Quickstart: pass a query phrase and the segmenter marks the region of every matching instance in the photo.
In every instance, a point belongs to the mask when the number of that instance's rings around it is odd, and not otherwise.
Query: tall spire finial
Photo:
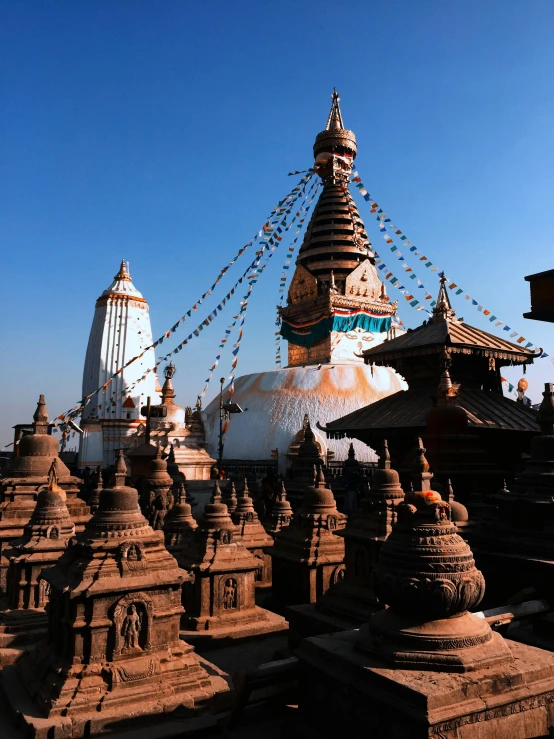
[[[391,462],[389,450],[388,445],[388,441],[385,439],[383,439],[381,453],[379,458],[378,467],[380,469],[391,469]]]
[[[46,407],[44,394],[40,394],[36,410],[33,416],[33,424],[34,434],[48,434],[48,413]]]
[[[114,473],[115,482],[114,487],[124,487],[126,482],[127,466],[125,461],[123,449],[119,449],[118,454],[115,465],[115,475]]]
[[[128,263],[126,263],[124,259],[122,259],[119,271],[113,279],[118,280],[131,281],[131,277],[128,270]]]
[[[341,111],[339,106],[340,98],[335,87],[331,96],[332,103],[326,126],[325,130],[340,130],[344,129]]]
[[[433,314],[430,320],[432,322],[444,321],[455,316],[455,312],[452,308],[446,288],[447,279],[443,271],[440,275],[440,286],[435,307],[433,309]]]

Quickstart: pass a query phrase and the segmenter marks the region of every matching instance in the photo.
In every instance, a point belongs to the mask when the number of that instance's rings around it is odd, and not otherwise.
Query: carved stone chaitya
[[[293,518],[293,513],[291,505],[288,500],[284,482],[281,482],[281,487],[274,502],[269,520],[266,526],[267,533],[274,538],[277,533],[290,524]]]
[[[173,444],[171,444],[169,453],[166,458],[167,467],[167,471],[173,481],[172,490],[175,502],[177,501],[180,493],[181,483],[183,484],[186,496],[186,502],[193,507],[197,504],[196,500],[189,492],[187,488],[186,477],[184,473],[180,470],[175,458],[175,453]]]
[[[397,664],[436,670],[467,671],[509,660],[510,653],[501,637],[492,632],[486,621],[470,614],[484,597],[485,583],[482,573],[476,569],[472,553],[466,542],[460,537],[452,520],[451,508],[431,486],[432,476],[420,439],[413,481],[415,489],[398,508],[398,521],[387,541],[382,546],[378,563],[374,570],[374,587],[378,599],[390,608],[374,613],[369,623],[369,634],[360,641],[360,649],[366,649]]]
[[[19,455],[13,459],[0,483],[0,591],[6,593],[6,578],[9,562],[4,553],[11,540],[23,535],[25,526],[34,510],[38,493],[52,481],[59,487],[77,531],[81,530],[90,516],[88,507],[78,496],[80,479],[71,475],[69,470],[58,456],[58,440],[48,433],[48,416],[44,396],[41,394],[33,419],[33,433],[25,436],[19,441]]]
[[[48,601],[50,585],[41,575],[45,569],[54,565],[66,549],[70,540],[75,535],[75,527],[59,490],[53,484],[38,494],[36,506],[21,538],[15,539],[6,550],[5,555],[9,562],[7,577],[7,597],[3,606],[8,609],[0,612],[0,665],[10,664],[20,657],[23,651],[45,636],[47,622],[45,610]]]
[[[315,606],[321,621],[328,619],[329,627],[326,631],[359,627],[375,611],[383,607],[378,601],[373,588],[373,571],[377,563],[381,548],[389,536],[396,521],[399,506],[404,500],[404,493],[400,485],[398,473],[392,469],[387,441],[384,440],[380,455],[378,468],[375,472],[371,487],[362,501],[360,509],[349,518],[345,527],[337,534],[345,539],[345,577],[318,599]]]
[[[397,508],[398,519],[383,546],[374,573],[374,587],[378,599],[389,607],[372,614],[368,624],[358,630],[304,639],[296,653],[300,661],[300,710],[314,718],[326,737],[339,730],[353,737],[362,725],[365,735],[384,739],[429,739],[494,739],[511,736],[529,739],[548,735],[554,725],[554,654],[505,640],[498,633],[492,632],[486,620],[470,613],[482,599],[485,585],[481,572],[476,569],[471,550],[452,523],[450,505],[429,485],[432,477],[420,442],[413,490]],[[319,707],[328,703],[333,706],[330,714],[320,718]]]
[[[255,605],[255,574],[262,566],[262,561],[247,549],[223,502],[219,485],[216,480],[212,497],[199,521],[193,536],[185,542],[183,549],[178,558],[179,564],[194,577],[183,586],[183,604],[186,612],[182,618],[182,637],[196,641],[216,641],[221,638],[237,639],[284,630],[288,625],[284,619]]]
[[[103,488],[102,468],[99,465],[96,470],[92,473],[91,478],[90,493],[88,502],[91,513],[93,514],[98,510],[101,492]]]
[[[177,501],[166,515],[163,527],[166,547],[173,556],[178,557],[186,541],[193,536],[194,531],[198,525],[192,514],[191,504],[187,502],[187,497],[184,482],[181,482],[179,488],[177,496]]]
[[[162,457],[161,447],[158,447],[157,455],[150,463],[148,476],[141,483],[141,510],[154,530],[162,530],[166,515],[173,505],[174,499],[172,490],[173,480],[167,470],[167,463]]]
[[[181,587],[189,578],[165,548],[161,532],[153,531],[139,510],[136,490],[125,486],[125,463],[121,455],[117,462],[115,487],[101,491],[100,507],[85,528],[54,566],[42,574],[51,589],[48,610],[48,641],[2,672],[2,688],[13,709],[28,728],[28,735],[39,737],[88,737],[107,730],[121,719],[130,720],[138,733],[142,720],[150,724],[154,713],[159,723],[171,718],[170,712],[182,705],[190,715],[217,705],[217,698],[230,689],[210,664],[207,671],[191,646],[179,639],[179,622],[182,614]]]
[[[245,547],[262,562],[262,566],[255,572],[255,584],[257,588],[266,588],[271,587],[272,579],[272,571],[271,558],[266,549],[273,547],[273,539],[265,530],[254,507],[253,501],[249,494],[248,484],[245,477],[241,494],[238,498],[236,507],[231,516],[233,522],[236,526]]]
[[[332,491],[327,487],[323,473],[320,468],[315,482],[305,490],[301,507],[297,510],[291,523],[276,534],[274,546],[270,551],[273,562],[273,599],[279,606],[289,606],[313,602],[327,591],[329,587],[344,577],[344,540],[336,534],[346,525],[346,516],[338,511]]]
[[[321,449],[317,442],[307,414],[304,419],[303,427],[297,435],[297,444],[291,445],[291,463],[287,473],[287,486],[288,496],[295,508],[302,500],[306,488],[314,484],[314,468],[316,472],[323,467],[324,463],[321,454]]]

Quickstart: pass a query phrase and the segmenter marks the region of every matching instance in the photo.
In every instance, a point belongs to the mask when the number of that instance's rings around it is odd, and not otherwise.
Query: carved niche
[[[145,565],[144,556],[144,551],[141,543],[135,542],[123,542],[119,549],[119,559],[122,567],[130,571],[135,571],[144,569]]]
[[[153,621],[153,602],[145,593],[131,593],[122,597],[113,609],[114,657],[124,654],[130,654],[145,651],[151,648],[150,644]]]
[[[289,288],[289,299],[292,304],[296,304],[316,299],[318,295],[318,287],[317,278],[302,266],[298,264]]]
[[[238,584],[236,579],[232,577],[221,578],[221,603],[224,610],[233,610],[238,608]]]
[[[330,581],[330,586],[333,586],[344,579],[345,575],[345,564],[340,564],[334,568],[331,574]]]
[[[378,277],[376,268],[368,258],[360,263],[358,267],[350,273],[346,279],[345,288],[345,293],[346,297],[358,298],[368,300],[377,300],[381,294],[381,282]]]

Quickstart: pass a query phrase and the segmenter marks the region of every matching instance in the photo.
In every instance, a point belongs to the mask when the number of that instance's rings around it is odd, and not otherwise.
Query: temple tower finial
[[[344,126],[339,103],[340,101],[340,97],[335,87],[331,96],[332,103],[326,126],[325,130],[343,130]]]

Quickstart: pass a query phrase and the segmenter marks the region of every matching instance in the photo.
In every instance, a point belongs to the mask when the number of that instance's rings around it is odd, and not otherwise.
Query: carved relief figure
[[[237,585],[236,581],[232,578],[228,578],[225,582],[223,594],[223,605],[224,609],[228,610],[233,609],[237,607]]]
[[[124,641],[124,647],[127,649],[140,649],[139,640],[142,623],[142,617],[137,612],[135,604],[132,604],[129,609],[122,626],[122,634]]]

